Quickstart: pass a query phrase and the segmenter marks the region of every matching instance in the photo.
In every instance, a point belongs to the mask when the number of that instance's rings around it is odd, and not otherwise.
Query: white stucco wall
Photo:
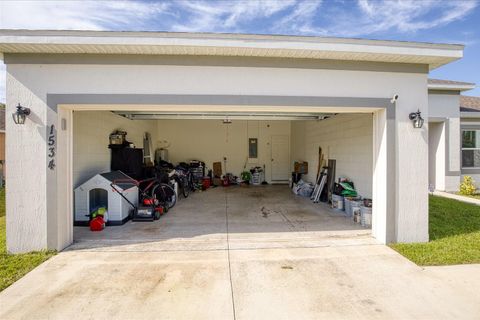
[[[359,194],[365,197],[372,198],[373,154],[373,120],[371,114],[339,114],[331,118],[320,121],[311,121],[299,122],[292,126],[292,136],[304,136],[296,143],[301,143],[302,147],[296,146],[305,153],[298,152],[295,156],[309,162],[309,174],[305,176],[305,179],[311,182],[315,182],[318,160],[318,147],[321,147],[324,155],[327,159],[336,159],[336,180],[340,177],[347,177],[353,181]]]
[[[458,191],[460,180],[461,162],[460,127],[459,92],[451,92],[431,91],[428,96],[429,110],[429,119],[433,124],[434,132],[430,133],[431,142],[429,143],[430,175],[429,183],[434,185],[437,190],[448,191]],[[435,157],[435,162],[432,158]]]
[[[10,251],[15,252],[47,248],[62,248],[57,243],[57,233],[65,232],[63,228],[57,227],[64,214],[71,214],[55,206],[56,193],[65,186],[57,186],[57,174],[67,174],[46,169],[46,126],[52,124],[59,127],[56,110],[50,110],[46,103],[47,93],[64,94],[192,94],[308,96],[388,98],[397,93],[400,97],[395,106],[396,127],[395,156],[395,168],[396,174],[395,201],[396,231],[391,240],[405,242],[428,240],[428,139],[427,128],[414,129],[408,117],[409,113],[420,108],[424,116],[428,118],[427,74],[415,73],[320,69],[209,66],[137,65],[37,64],[8,64],[7,69],[7,113],[11,113],[18,102],[33,110],[26,126],[15,126],[7,116],[7,159],[9,187],[7,191],[7,244]],[[64,156],[60,149],[57,158]]]
[[[445,121],[441,121],[439,122],[429,122],[429,186],[433,186],[436,190],[440,190],[445,191],[445,166],[446,156],[445,149],[446,151],[445,132]]]

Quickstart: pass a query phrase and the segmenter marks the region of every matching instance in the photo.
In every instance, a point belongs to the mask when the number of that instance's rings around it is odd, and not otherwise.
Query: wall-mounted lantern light
[[[423,124],[424,124],[424,120],[421,116],[421,112],[418,110],[417,112],[413,112],[409,114],[409,119],[412,120],[414,128],[422,128]]]
[[[28,108],[23,107],[19,104],[18,104],[16,112],[15,112],[12,114],[15,124],[19,124],[21,125],[25,123],[26,118],[30,113],[30,109]]]

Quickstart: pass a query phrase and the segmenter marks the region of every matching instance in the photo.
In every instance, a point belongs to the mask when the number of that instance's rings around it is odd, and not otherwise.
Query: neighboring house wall
[[[337,114],[331,118],[319,121],[311,121],[299,122],[292,126],[292,136],[299,137],[295,140],[302,145],[301,147],[297,146],[298,150],[293,156],[297,159],[302,159],[309,162],[309,173],[304,177],[307,181],[315,182],[318,162],[318,147],[322,148],[325,159],[336,159],[336,178],[343,177],[350,178],[354,183],[356,188],[360,195],[370,198],[372,197],[373,155],[373,118],[371,114]]]
[[[460,93],[457,91],[434,91],[430,90],[428,95],[429,105],[429,184],[434,186],[436,190],[449,191],[458,191],[460,180],[461,159],[460,158],[460,122],[459,97]]]
[[[478,189],[480,189],[480,169],[476,168],[462,168],[461,171],[461,178],[463,179],[464,176],[470,176],[473,178]],[[461,129],[479,130],[480,132],[480,117],[478,118],[462,119],[461,124]],[[460,142],[460,148],[461,146],[461,142]]]
[[[136,147],[143,148],[143,139],[145,132],[149,132],[153,138],[157,135],[157,128],[156,121],[137,120],[133,121],[119,116],[107,111],[94,111],[92,112],[74,112],[73,135],[73,184],[75,188],[97,174],[110,171],[111,152],[108,148],[110,133],[116,130],[126,131],[127,135],[126,139],[130,142],[134,143]]]
[[[195,159],[205,161],[207,168],[212,168],[213,162],[221,162],[223,173],[228,172],[238,176],[245,169],[256,166],[263,167],[265,164],[267,181],[271,183],[271,135],[282,135],[290,137],[290,121],[258,121],[234,120],[229,124],[225,124],[220,120],[158,120],[158,137],[153,141],[155,146],[157,141],[166,141],[168,145],[169,161],[175,163]],[[248,159],[248,138],[258,138],[258,159]],[[227,169],[224,165],[223,157],[227,157]]]
[[[157,65],[140,65],[136,63],[121,65],[68,64],[65,60],[61,64],[7,64],[7,113],[12,113],[18,103],[30,108],[32,113],[25,125],[15,126],[11,120],[7,120],[7,163],[8,167],[7,176],[9,187],[7,191],[7,243],[9,251],[17,252],[49,248],[62,249],[65,245],[64,207],[57,209],[59,188],[66,188],[57,184],[57,176],[62,173],[47,168],[47,127],[53,124],[58,130],[62,130],[56,107],[47,105],[47,94],[166,94],[189,95],[193,94],[346,97],[389,98],[396,94],[400,97],[388,114],[383,110],[377,112],[374,131],[378,138],[376,154],[376,172],[389,172],[376,176],[378,185],[387,190],[376,190],[387,195],[377,198],[377,207],[386,207],[385,212],[394,219],[394,223],[379,221],[373,231],[380,241],[419,242],[428,240],[428,128],[415,129],[407,116],[418,108],[428,119],[427,73],[423,65],[391,64],[373,64],[376,71],[356,70],[339,70],[339,64],[326,68],[327,62],[319,69],[277,67],[245,66],[240,67],[224,66],[161,65],[159,60]],[[57,155],[57,159],[68,156],[63,150]],[[389,147],[395,149],[394,153],[386,154]]]

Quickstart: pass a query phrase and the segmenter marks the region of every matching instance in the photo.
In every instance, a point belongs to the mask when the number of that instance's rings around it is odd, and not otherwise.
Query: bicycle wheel
[[[153,197],[165,205],[169,208],[171,208],[175,205],[177,200],[177,196],[173,188],[167,184],[163,183],[160,183],[155,185],[152,189],[152,197]]]
[[[190,188],[191,188],[187,177],[186,176],[182,178],[182,192],[184,197],[186,198],[188,197],[190,192]]]

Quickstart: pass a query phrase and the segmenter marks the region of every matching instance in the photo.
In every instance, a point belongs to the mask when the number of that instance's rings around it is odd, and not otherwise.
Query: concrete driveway
[[[240,195],[232,199],[230,191],[219,189],[216,196],[224,196],[225,204],[209,201],[216,209],[207,204],[196,207],[197,212],[210,212],[211,222],[194,220],[201,225],[196,230],[180,213],[177,221],[163,235],[147,236],[153,232],[140,232],[144,239],[118,239],[110,232],[94,234],[96,238],[78,236],[75,245],[46,262],[0,294],[0,319],[266,319],[480,319],[480,265],[420,268],[387,247],[376,243],[368,233],[324,208],[319,217],[313,217],[302,205],[299,214],[294,204],[285,205],[288,210],[280,212],[274,196],[247,202]],[[240,210],[247,213],[253,223],[242,226]],[[323,230],[322,224],[337,225],[337,230]],[[225,220],[222,227],[218,224],[221,211]],[[140,228],[155,228],[156,225],[143,224]],[[271,209],[265,218],[261,208]]]

